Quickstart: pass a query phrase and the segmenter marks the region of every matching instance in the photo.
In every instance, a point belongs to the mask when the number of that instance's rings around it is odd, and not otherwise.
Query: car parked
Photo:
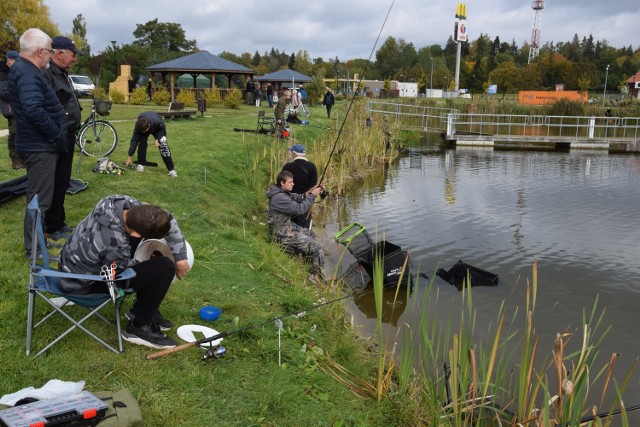
[[[80,75],[69,75],[70,79],[72,83],[74,90],[79,98],[84,96],[89,97],[93,96],[93,93],[95,89],[95,86],[93,82],[88,76]]]

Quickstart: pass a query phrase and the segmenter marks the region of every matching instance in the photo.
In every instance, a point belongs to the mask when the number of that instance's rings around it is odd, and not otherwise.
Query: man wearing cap
[[[287,150],[293,154],[293,161],[285,164],[281,170],[292,172],[294,183],[292,193],[300,194],[304,194],[317,185],[317,169],[314,163],[307,160],[305,146],[301,144],[295,144]],[[294,215],[291,220],[295,223],[304,228],[311,228],[311,214],[310,210],[301,215]]]
[[[43,218],[45,220],[52,202],[56,169],[60,153],[67,150],[67,121],[65,112],[54,91],[42,71],[49,67],[49,61],[53,52],[51,38],[40,29],[30,28],[20,36],[20,56],[11,68],[8,81],[9,97],[16,118],[16,148],[26,166],[28,179],[26,203],[30,202],[34,195],[38,195]],[[24,229],[24,241],[27,257],[31,257],[32,247],[32,220],[25,208]]]
[[[12,162],[12,166],[14,170],[23,169],[25,166],[15,148],[16,128],[15,117],[9,100],[8,81],[8,77],[9,71],[15,61],[19,56],[18,52],[11,50],[6,53],[6,60],[5,64],[0,64],[0,108],[4,117],[7,119],[9,132],[8,143],[8,149],[10,158]]]
[[[51,57],[50,65],[45,74],[64,110],[67,120],[66,150],[60,154],[56,167],[52,203],[44,222],[45,231],[51,239],[58,240],[64,238],[68,238],[73,229],[65,222],[66,218],[64,204],[66,192],[70,182],[75,144],[75,135],[81,124],[81,108],[68,75],[68,70],[77,60],[76,55],[83,55],[82,51],[76,47],[72,40],[63,36],[59,36],[52,39],[52,47],[54,51]]]

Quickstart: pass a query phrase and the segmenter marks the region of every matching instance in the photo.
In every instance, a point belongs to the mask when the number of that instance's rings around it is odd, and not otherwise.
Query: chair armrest
[[[39,276],[50,277],[65,278],[82,280],[106,282],[105,278],[99,275],[82,274],[62,272],[57,270],[45,269],[41,269],[34,272],[34,274]],[[127,280],[133,278],[137,275],[134,270],[129,268],[116,275],[115,282]]]

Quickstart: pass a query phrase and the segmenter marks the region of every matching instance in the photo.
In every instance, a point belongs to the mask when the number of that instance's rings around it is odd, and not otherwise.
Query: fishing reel
[[[206,352],[202,357],[202,360],[217,359],[219,359],[225,356],[226,352],[226,348],[219,345],[216,346],[213,346],[208,348]]]
[[[319,196],[323,201],[329,194],[328,190],[322,190],[320,194],[319,195]]]

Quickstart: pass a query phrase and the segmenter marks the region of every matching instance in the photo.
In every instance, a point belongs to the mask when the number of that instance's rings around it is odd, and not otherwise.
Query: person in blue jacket
[[[168,176],[173,177],[177,177],[167,139],[166,125],[158,113],[152,111],[148,111],[142,113],[138,116],[130,143],[127,160],[125,164],[127,167],[134,163],[132,157],[137,147],[138,151],[137,170],[141,172],[144,171],[144,166],[157,166],[156,162],[148,162],[146,158],[147,150],[147,142],[149,135],[153,135],[155,146],[159,148],[162,159],[169,172]]]
[[[54,196],[54,179],[61,157],[69,148],[67,144],[67,119],[63,107],[43,72],[48,67],[53,51],[51,38],[40,29],[30,28],[20,36],[20,55],[11,68],[8,78],[9,97],[16,120],[16,148],[26,166],[28,179],[26,203],[30,202],[34,195],[38,195],[44,223]],[[25,209],[24,226],[24,241],[27,258],[32,257],[32,221]]]

